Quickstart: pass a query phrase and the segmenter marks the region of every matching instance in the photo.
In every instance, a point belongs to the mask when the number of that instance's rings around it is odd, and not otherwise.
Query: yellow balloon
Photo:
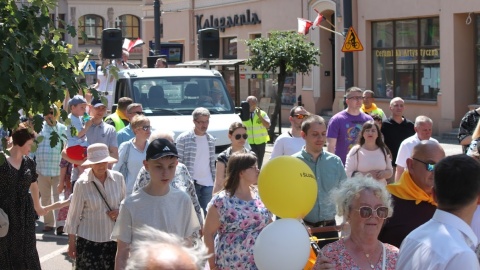
[[[269,210],[276,215],[282,218],[302,218],[308,214],[313,207],[316,200],[318,191],[315,176],[311,169],[304,162],[297,158],[289,156],[281,156],[271,160],[263,166],[259,174],[258,185],[259,193],[262,201]]]

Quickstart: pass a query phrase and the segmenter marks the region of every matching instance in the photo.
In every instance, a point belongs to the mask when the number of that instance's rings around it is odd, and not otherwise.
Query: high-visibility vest
[[[249,119],[250,120],[243,121],[243,123],[247,128],[248,139],[248,143],[251,145],[267,143],[270,139],[269,137],[267,128],[264,127],[261,120],[256,113],[253,113],[253,118]],[[261,112],[262,117],[266,117],[267,116],[266,112],[262,111]]]
[[[125,127],[125,125],[123,121],[119,116],[118,114],[114,113],[106,117],[105,120],[110,119],[114,122],[116,131],[117,132],[123,128]]]

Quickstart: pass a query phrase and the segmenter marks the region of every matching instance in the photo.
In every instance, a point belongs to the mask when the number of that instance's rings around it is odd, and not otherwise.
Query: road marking
[[[40,258],[40,263],[43,263],[59,255],[68,251],[68,245],[66,245],[61,248],[49,253],[45,255]],[[36,234],[36,240],[39,241],[44,240],[45,238],[56,239],[60,239],[67,240],[69,239],[64,236],[62,236],[43,234]]]
[[[63,253],[68,251],[68,245],[46,255],[41,257],[40,259],[40,263],[44,263],[44,262],[53,258]]]

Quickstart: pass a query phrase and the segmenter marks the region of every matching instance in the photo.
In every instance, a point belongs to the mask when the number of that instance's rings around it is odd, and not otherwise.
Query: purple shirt
[[[327,138],[332,138],[337,139],[335,149],[335,154],[341,158],[344,165],[345,163],[347,154],[352,147],[357,142],[357,137],[360,133],[364,123],[369,120],[373,120],[372,117],[362,112],[358,115],[354,116],[348,113],[344,110],[334,115],[330,120],[328,124],[327,134]]]

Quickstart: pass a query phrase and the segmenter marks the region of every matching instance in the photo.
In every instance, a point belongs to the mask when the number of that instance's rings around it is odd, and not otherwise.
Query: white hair
[[[130,256],[125,270],[132,270],[147,269],[150,259],[151,253],[160,253],[167,247],[176,248],[190,257],[195,265],[197,270],[203,269],[207,259],[209,257],[207,248],[203,242],[198,241],[195,247],[187,247],[186,242],[178,236],[161,231],[145,225],[141,228],[137,229],[137,233],[142,240],[134,241],[131,250]]]
[[[418,127],[423,124],[428,123],[433,124],[433,122],[429,117],[422,115],[416,117],[414,126],[417,127]]]
[[[161,129],[153,132],[152,133],[149,138],[149,140],[150,142],[156,139],[161,139],[159,138],[166,139],[171,142],[174,143],[174,138],[175,134],[173,131],[165,129]]]

